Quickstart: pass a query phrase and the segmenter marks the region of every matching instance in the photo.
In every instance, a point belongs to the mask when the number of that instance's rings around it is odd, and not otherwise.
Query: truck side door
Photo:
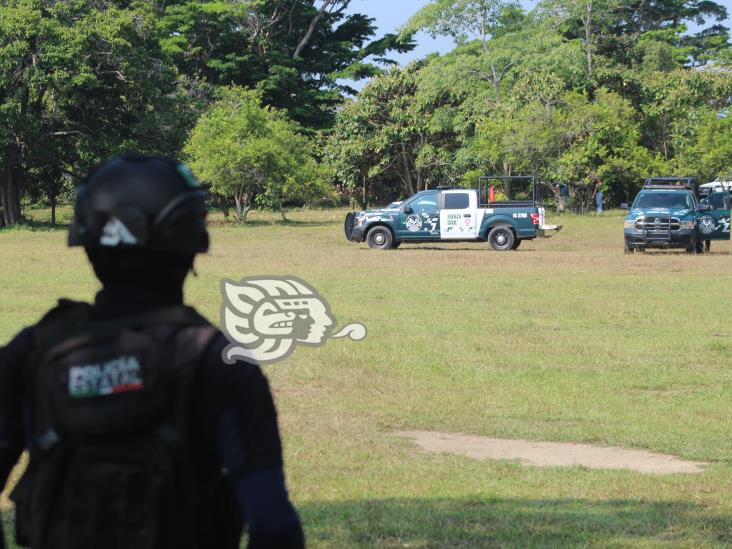
[[[701,240],[730,240],[730,192],[713,192],[706,198],[701,201],[701,208],[711,207],[711,209],[702,209],[697,212],[697,237]]]
[[[439,223],[440,225],[438,202],[438,193],[429,193],[427,194],[420,194],[408,201],[401,207],[397,224],[396,231],[399,239],[406,240],[439,240]]]
[[[440,231],[441,239],[477,239],[478,233],[477,191],[469,190],[447,190],[442,192],[440,214]]]

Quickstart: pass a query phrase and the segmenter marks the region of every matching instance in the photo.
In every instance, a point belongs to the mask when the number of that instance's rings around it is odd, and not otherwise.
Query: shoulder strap
[[[217,328],[208,323],[204,326],[189,326],[183,327],[176,331],[172,347],[174,354],[172,358],[173,367],[179,377],[177,387],[176,400],[174,406],[174,417],[176,425],[179,429],[187,431],[189,424],[189,412],[193,386],[192,382],[196,371],[203,361],[219,332]]]
[[[65,299],[60,299],[55,307],[48,311],[32,329],[33,343],[32,351],[26,356],[22,366],[23,377],[25,387],[29,388],[33,386],[36,368],[46,349],[72,326],[76,325],[89,319],[91,307],[89,304]]]
[[[94,322],[95,326],[101,326],[113,328],[133,328],[154,325],[189,326],[210,326],[210,322],[189,306],[180,305],[165,308],[157,309],[137,315],[132,315],[100,320]]]
[[[89,319],[91,312],[91,307],[88,303],[80,302],[64,299],[60,299],[57,305],[46,313],[38,323],[33,327],[34,347],[36,347],[46,339],[53,336],[54,332],[66,330],[70,326]]]
[[[37,362],[49,349],[62,342],[67,343],[63,346],[73,346],[79,337],[103,336],[125,328],[137,328],[156,325],[181,326],[211,326],[210,322],[190,307],[181,305],[161,309],[157,309],[137,315],[132,315],[103,319],[93,319],[92,308],[87,304],[67,301],[62,308],[57,308],[48,313],[40,323],[34,328],[34,361],[29,362]]]

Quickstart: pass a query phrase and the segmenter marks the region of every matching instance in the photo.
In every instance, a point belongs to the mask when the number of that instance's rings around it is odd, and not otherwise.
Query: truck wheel
[[[627,254],[631,254],[635,253],[636,249],[637,248],[629,244],[626,239],[624,246],[624,253]]]
[[[515,239],[515,241],[512,247],[513,251],[514,250],[518,249],[521,244],[522,241],[519,239]]]
[[[511,228],[507,226],[498,226],[491,229],[488,235],[488,240],[491,247],[497,251],[507,251],[513,249],[513,247],[515,240],[514,234]]]
[[[381,249],[387,250],[392,247],[393,239],[390,230],[382,226],[376,226],[368,232],[366,240],[370,248]]]
[[[711,249],[711,241],[707,240],[705,241],[704,242],[704,253],[710,253]]]

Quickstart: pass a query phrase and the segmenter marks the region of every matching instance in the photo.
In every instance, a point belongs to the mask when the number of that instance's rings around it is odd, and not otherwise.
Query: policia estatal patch
[[[68,369],[68,390],[70,398],[83,398],[116,394],[144,389],[142,370],[138,358],[134,356],[123,355],[103,362],[73,366]]]

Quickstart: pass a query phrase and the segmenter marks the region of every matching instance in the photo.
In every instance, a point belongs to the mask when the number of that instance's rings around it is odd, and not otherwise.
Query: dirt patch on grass
[[[687,461],[676,457],[642,450],[616,447],[604,447],[586,444],[542,442],[517,439],[502,439],[453,433],[422,431],[395,432],[395,435],[411,439],[423,450],[433,453],[452,453],[476,459],[509,460],[518,461],[523,464],[544,467],[571,466],[581,466],[593,469],[616,469],[655,474],[701,473],[708,463]]]

